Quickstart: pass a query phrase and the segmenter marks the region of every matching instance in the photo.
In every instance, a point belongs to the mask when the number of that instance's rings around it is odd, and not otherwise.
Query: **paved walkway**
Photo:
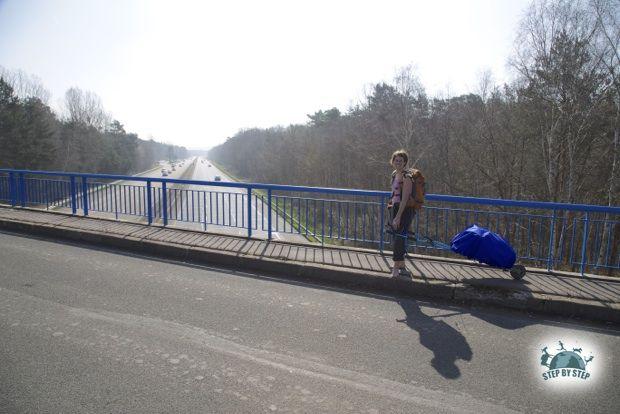
[[[370,275],[377,281],[390,280],[389,269],[391,258],[378,252],[328,246],[296,245],[287,243],[235,237],[167,227],[148,226],[144,224],[106,220],[41,211],[0,207],[0,228],[19,230],[18,225],[28,225],[26,229],[45,228],[49,234],[51,229],[109,236],[114,239],[157,245],[160,251],[163,244],[198,251],[221,252],[229,257],[258,259],[271,263],[277,262],[312,267],[318,270],[330,270],[335,274],[352,271],[356,275]],[[529,271],[523,281],[514,281],[507,272],[465,261],[446,261],[425,257],[416,256],[408,259],[408,267],[412,272],[413,280],[398,281],[399,287],[408,282],[414,282],[418,292],[420,284],[438,286],[459,286],[464,288],[450,294],[451,299],[469,299],[473,297],[498,305],[516,298],[523,302],[521,308],[536,307],[530,298],[537,298],[545,310],[555,313],[567,314],[566,305],[562,305],[563,312],[553,312],[553,302],[586,303],[590,308],[585,317],[596,315],[597,309],[613,310],[616,315],[614,321],[620,313],[620,280],[605,277],[583,278],[576,276],[557,276]],[[504,296],[498,296],[496,292],[503,292]]]

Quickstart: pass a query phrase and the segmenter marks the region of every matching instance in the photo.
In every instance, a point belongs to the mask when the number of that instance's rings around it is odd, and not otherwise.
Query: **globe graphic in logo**
[[[570,351],[564,351],[555,355],[552,359],[549,365],[549,370],[564,368],[574,368],[584,370],[586,365],[581,356],[574,352]]]

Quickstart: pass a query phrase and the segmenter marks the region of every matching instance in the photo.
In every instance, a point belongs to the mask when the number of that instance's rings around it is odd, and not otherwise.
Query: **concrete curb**
[[[455,283],[430,279],[394,279],[383,273],[345,268],[321,264],[287,261],[177,244],[146,240],[140,237],[126,236],[67,228],[61,225],[34,223],[0,218],[0,229],[108,247],[170,259],[200,264],[216,265],[228,268],[257,271],[290,279],[320,282],[337,286],[423,298],[439,299],[469,305],[485,305],[523,311],[572,317],[604,322],[620,323],[620,304],[527,292],[495,284],[485,285],[484,280],[479,280],[475,284]]]

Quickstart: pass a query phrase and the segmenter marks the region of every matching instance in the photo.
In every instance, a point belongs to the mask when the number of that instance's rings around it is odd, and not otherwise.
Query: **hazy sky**
[[[51,104],[56,107],[67,89],[73,86],[94,92],[101,97],[105,108],[130,131],[149,138],[194,148],[217,145],[243,128],[306,123],[308,114],[335,106],[344,111],[362,98],[364,89],[376,82],[391,81],[399,68],[413,64],[429,95],[453,95],[476,90],[480,73],[491,69],[497,82],[511,79],[505,63],[513,51],[516,28],[529,0],[388,0],[368,1],[322,0],[254,1],[224,0],[216,2],[179,0],[0,0],[0,64],[9,70],[20,69],[40,77],[44,85],[52,94]]]

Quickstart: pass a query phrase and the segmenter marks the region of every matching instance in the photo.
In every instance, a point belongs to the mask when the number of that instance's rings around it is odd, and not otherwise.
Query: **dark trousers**
[[[396,234],[393,237],[393,261],[403,261],[406,252],[407,232],[415,214],[415,211],[411,208],[406,208],[402,214],[399,229],[394,229]],[[390,210],[390,218],[391,216],[390,224],[391,226],[399,208],[399,204],[396,202]]]

